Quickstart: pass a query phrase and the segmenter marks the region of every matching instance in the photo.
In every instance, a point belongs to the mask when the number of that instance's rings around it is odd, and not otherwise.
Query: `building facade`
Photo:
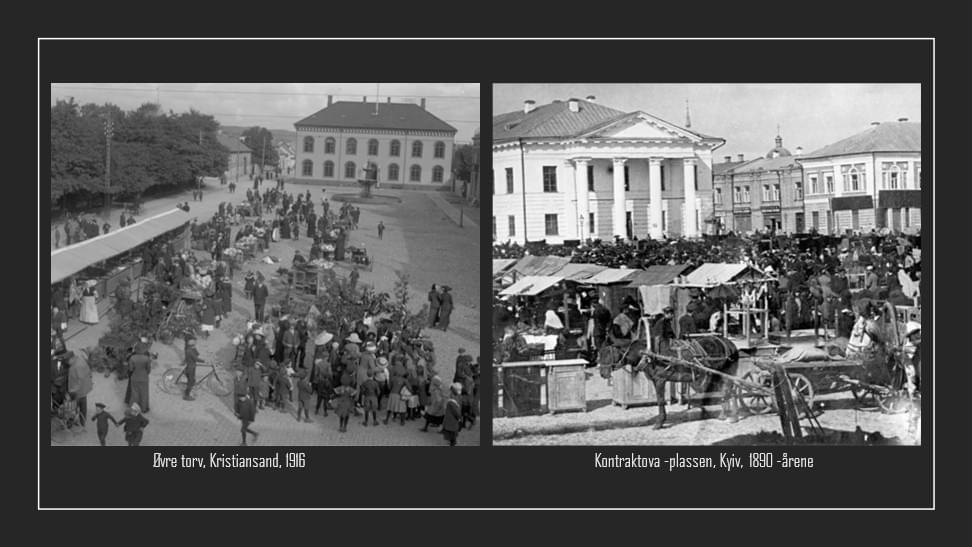
[[[678,126],[641,111],[627,113],[597,104],[593,95],[584,100],[571,99],[537,107],[533,101],[526,101],[522,110],[496,116],[493,120],[493,235],[495,241],[540,241],[559,244],[567,240],[630,238],[694,237],[715,229],[704,220],[712,217],[712,152],[726,141]]]
[[[900,117],[897,122],[873,123],[870,129],[824,147],[798,159],[803,167],[806,191],[805,204],[808,227],[827,234],[842,234],[848,231],[861,232],[885,228],[906,233],[915,232],[921,228],[921,125]]]
[[[436,186],[448,183],[452,176],[452,161],[456,129],[425,109],[425,99],[418,105],[407,103],[388,103],[334,101],[328,96],[328,107],[296,123],[297,140],[296,144],[295,177],[302,182],[356,184],[367,164],[376,164],[379,184]]]
[[[228,151],[228,166],[227,170],[224,174],[228,182],[237,182],[242,178],[247,179],[249,171],[253,165],[252,150],[248,147],[239,139],[224,134],[221,132],[217,134],[217,139]]]
[[[779,233],[802,233],[806,231],[806,221],[804,209],[804,185],[802,168],[790,151],[783,147],[782,137],[777,136],[775,146],[763,157],[747,162],[736,162],[731,165],[719,164],[719,175],[715,184],[716,217],[722,220],[724,228],[739,233],[744,233],[757,231]]]

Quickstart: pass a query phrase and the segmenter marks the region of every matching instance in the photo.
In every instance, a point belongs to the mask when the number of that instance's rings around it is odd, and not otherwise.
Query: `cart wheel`
[[[852,385],[851,390],[852,394],[860,407],[865,408],[875,408],[879,406],[878,399],[873,391],[857,385]]]
[[[174,367],[165,371],[160,380],[160,386],[162,390],[169,394],[176,395],[183,393],[185,386],[185,381],[182,374],[183,369]]]
[[[805,376],[798,373],[789,374],[794,397],[798,392],[806,402],[808,407],[812,410],[813,406],[814,391],[810,380]]]
[[[221,397],[229,395],[233,390],[233,386],[230,380],[221,378],[216,373],[207,378],[206,386],[213,394]]]
[[[910,402],[906,393],[900,390],[886,396],[879,395],[876,397],[879,407],[884,413],[895,414],[906,412],[910,407]]]
[[[739,399],[741,403],[751,414],[760,415],[773,411],[775,404],[775,399],[771,396],[759,392],[742,389],[745,390],[740,394]],[[751,370],[744,375],[743,379],[763,386],[772,389],[771,378],[768,374]]]

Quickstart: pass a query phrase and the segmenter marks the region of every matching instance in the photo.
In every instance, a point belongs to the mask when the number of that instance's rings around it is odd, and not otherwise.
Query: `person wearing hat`
[[[332,372],[328,362],[323,358],[319,358],[315,360],[313,372],[313,378],[312,382],[317,396],[315,411],[316,416],[323,406],[325,418],[328,414],[328,401],[332,395]]]
[[[874,270],[874,266],[869,264],[866,268],[865,281],[864,279],[865,291],[869,292],[872,298],[876,298],[879,290],[880,289],[878,277]]]
[[[264,319],[264,309],[269,292],[264,282],[264,278],[262,273],[258,273],[253,291],[254,311],[254,317],[258,322],[262,322]]]
[[[282,354],[279,356],[281,360],[291,360],[295,359],[298,345],[298,338],[296,330],[296,326],[292,321],[281,319],[281,331],[282,329],[281,344]]]
[[[304,422],[310,423],[309,412],[310,400],[311,396],[314,392],[314,388],[308,379],[308,375],[306,370],[301,370],[296,373],[298,379],[297,386],[298,398],[297,421],[301,420],[302,411],[304,415]]]
[[[196,365],[203,362],[196,347],[196,339],[193,337],[188,337],[185,341],[185,348],[184,371],[186,378],[186,388],[182,398],[187,401],[191,401],[195,400],[192,391],[195,385],[196,375]]]
[[[97,305],[98,293],[96,286],[98,281],[91,279],[86,282],[82,295],[81,300],[82,305],[80,318],[81,322],[88,324],[97,324],[99,320]]]
[[[364,419],[363,426],[367,426],[369,414],[372,416],[372,426],[378,426],[377,415],[379,407],[379,397],[381,388],[375,378],[375,370],[368,370],[366,376],[365,380],[359,383],[359,396],[362,403],[364,414]]]
[[[387,406],[386,417],[383,423],[388,426],[390,419],[400,421],[400,425],[404,425],[407,408],[407,404],[402,395],[403,388],[406,388],[406,379],[404,374],[399,374],[393,369],[389,383],[389,393]]]
[[[425,410],[425,424],[421,431],[427,432],[430,426],[441,427],[445,413],[445,405],[447,397],[443,390],[442,379],[437,375],[433,375],[429,383],[429,398]]]
[[[97,435],[101,446],[106,446],[106,439],[108,431],[108,422],[111,421],[116,427],[119,426],[119,422],[109,413],[105,411],[106,405],[100,402],[95,403],[96,411],[91,418],[96,424]]]
[[[130,407],[124,418],[118,422],[118,426],[124,426],[125,436],[128,446],[139,446],[143,436],[143,432],[149,422],[142,414],[140,406],[137,402],[133,402]]]
[[[463,387],[458,383],[453,383],[450,387],[450,393],[445,403],[443,420],[442,425],[442,433],[449,446],[455,446],[457,441],[457,437],[462,425],[462,410],[459,401]]]
[[[428,294],[429,310],[429,321],[428,326],[433,327],[437,326],[439,317],[439,312],[441,301],[440,294],[436,285],[433,284]]]
[[[254,423],[257,410],[255,402],[253,398],[250,394],[244,394],[238,397],[238,410],[241,423],[241,435],[242,439],[241,446],[247,446],[246,437],[247,433],[253,435],[253,442],[257,440],[259,433],[250,429],[250,424]]]
[[[83,429],[87,418],[87,397],[93,388],[93,384],[92,373],[85,355],[86,350],[80,350],[76,353],[73,353],[69,359],[67,390],[76,402],[78,409],[79,423]]]
[[[442,293],[440,296],[439,319],[439,326],[444,332],[448,329],[453,308],[453,298],[451,292],[451,288],[447,285],[442,287]]]
[[[337,400],[335,407],[335,412],[339,418],[339,432],[346,432],[350,415],[354,407],[354,400],[357,394],[356,390],[351,386],[352,378],[347,373],[341,377],[341,385],[335,389],[335,393]]]
[[[151,370],[151,358],[148,354],[147,342],[147,338],[143,337],[137,347],[137,353],[133,353],[129,358],[128,366],[129,368],[129,380],[127,388],[125,402],[126,404],[137,403],[141,412],[149,413],[149,378]]]
[[[675,337],[673,325],[674,315],[674,308],[668,306],[663,309],[663,314],[657,317],[651,328],[651,334],[655,352],[662,354],[668,354],[670,343]]]

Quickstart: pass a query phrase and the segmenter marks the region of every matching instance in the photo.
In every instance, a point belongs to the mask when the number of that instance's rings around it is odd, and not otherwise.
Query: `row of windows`
[[[763,185],[763,201],[781,201],[781,192],[779,183],[772,185]],[[733,203],[744,203],[749,201],[750,197],[750,186],[733,186]],[[804,198],[803,193],[803,187],[801,182],[794,183],[794,200],[801,200]],[[721,188],[716,188],[713,195],[713,202],[717,205],[722,205],[724,201]]]
[[[549,193],[555,193],[558,191],[557,186],[557,179],[556,166],[542,166],[543,187],[543,191]],[[505,168],[506,189],[506,193],[510,194],[514,193],[514,179],[513,168]],[[594,165],[587,165],[587,183],[589,192],[594,192],[595,188]],[[624,167],[624,187],[625,191],[630,191],[630,183],[629,168],[626,164]],[[666,190],[664,165],[662,165],[660,170],[661,188],[662,192]],[[695,189],[698,190],[698,180],[697,171],[698,167],[696,164],[695,169]],[[494,183],[494,191],[498,187]]]
[[[370,139],[367,144],[367,155],[376,157],[379,153],[379,141],[376,139]],[[334,154],[336,147],[336,140],[332,137],[327,137],[324,142],[324,154]],[[400,156],[401,152],[401,143],[397,140],[392,140],[389,144],[389,156],[396,157]],[[345,153],[351,155],[357,155],[357,139],[349,137],[346,141],[346,148]],[[314,153],[315,141],[314,137],[308,136],[303,139],[303,151],[306,153]],[[423,145],[422,141],[412,141],[411,157],[422,157],[423,151]],[[441,141],[437,141],[434,145],[434,158],[445,158],[445,143]]]
[[[355,162],[347,161],[344,167],[344,178],[349,179],[357,179],[357,168]],[[400,169],[398,164],[393,163],[388,165],[387,180],[392,181],[399,181]],[[421,174],[422,170],[420,165],[412,165],[409,169],[409,182],[421,182]],[[335,164],[331,161],[325,161],[323,167],[323,178],[335,178]],[[302,176],[309,177],[313,177],[313,163],[310,159],[302,161]],[[432,182],[443,182],[444,176],[444,168],[441,166],[435,166],[432,170]]]

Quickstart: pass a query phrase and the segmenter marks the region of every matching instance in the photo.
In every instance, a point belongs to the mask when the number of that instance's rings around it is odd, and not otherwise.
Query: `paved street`
[[[451,382],[457,350],[462,346],[475,356],[479,354],[479,230],[475,223],[465,222],[462,229],[450,218],[455,214],[447,200],[432,200],[426,192],[379,189],[376,193],[401,198],[399,205],[357,205],[361,210],[359,229],[351,232],[349,244],[366,248],[374,264],[372,271],[362,271],[359,283],[372,285],[379,291],[393,293],[397,269],[409,274],[413,309],[420,308],[432,283],[451,285],[456,303],[449,332],[431,329],[425,331],[435,342],[440,377]],[[151,376],[150,409],[143,445],[151,446],[180,445],[231,445],[240,443],[239,422],[233,415],[230,398],[221,399],[201,389],[193,403],[161,391],[157,384],[164,370],[182,363],[182,348],[155,343],[152,350],[160,355]],[[418,431],[424,421],[363,428],[360,417],[351,419],[348,433],[339,433],[336,417],[312,416],[313,423],[299,423],[293,414],[267,410],[259,412],[253,428],[261,433],[258,445],[446,445],[440,433]],[[237,272],[234,281],[234,311],[208,339],[199,339],[198,346],[204,359],[229,362],[233,357],[232,335],[240,332],[246,319],[252,315],[252,305],[242,294],[242,274]],[[146,203],[140,219],[162,212],[188,199],[191,214],[201,222],[209,220],[221,201],[243,202],[246,188],[242,181],[235,194],[230,194],[213,179],[207,184],[204,202],[192,202],[190,192]],[[247,263],[243,268],[262,272],[270,279],[269,287],[274,291],[273,274],[281,267],[288,267],[296,248],[307,254],[311,242],[308,237],[274,243],[266,254],[280,259],[280,264]],[[95,388],[88,398],[89,412],[93,412],[95,402],[103,402],[116,417],[121,417],[126,383],[95,373]],[[85,328],[68,340],[68,349],[94,346],[106,329],[107,317],[103,317],[101,324]],[[87,432],[58,435],[53,444],[76,445],[97,445],[95,431],[89,427]],[[286,183],[286,191],[296,193],[309,190],[320,211],[321,187]],[[479,445],[479,423],[459,436],[459,445]],[[111,429],[109,444],[125,445],[121,429]],[[356,192],[354,188],[327,187],[326,195]],[[378,240],[376,226],[380,220],[387,226],[383,239]],[[338,264],[335,271],[342,277],[351,272],[346,264]],[[200,367],[196,378],[201,378],[209,369]]]

